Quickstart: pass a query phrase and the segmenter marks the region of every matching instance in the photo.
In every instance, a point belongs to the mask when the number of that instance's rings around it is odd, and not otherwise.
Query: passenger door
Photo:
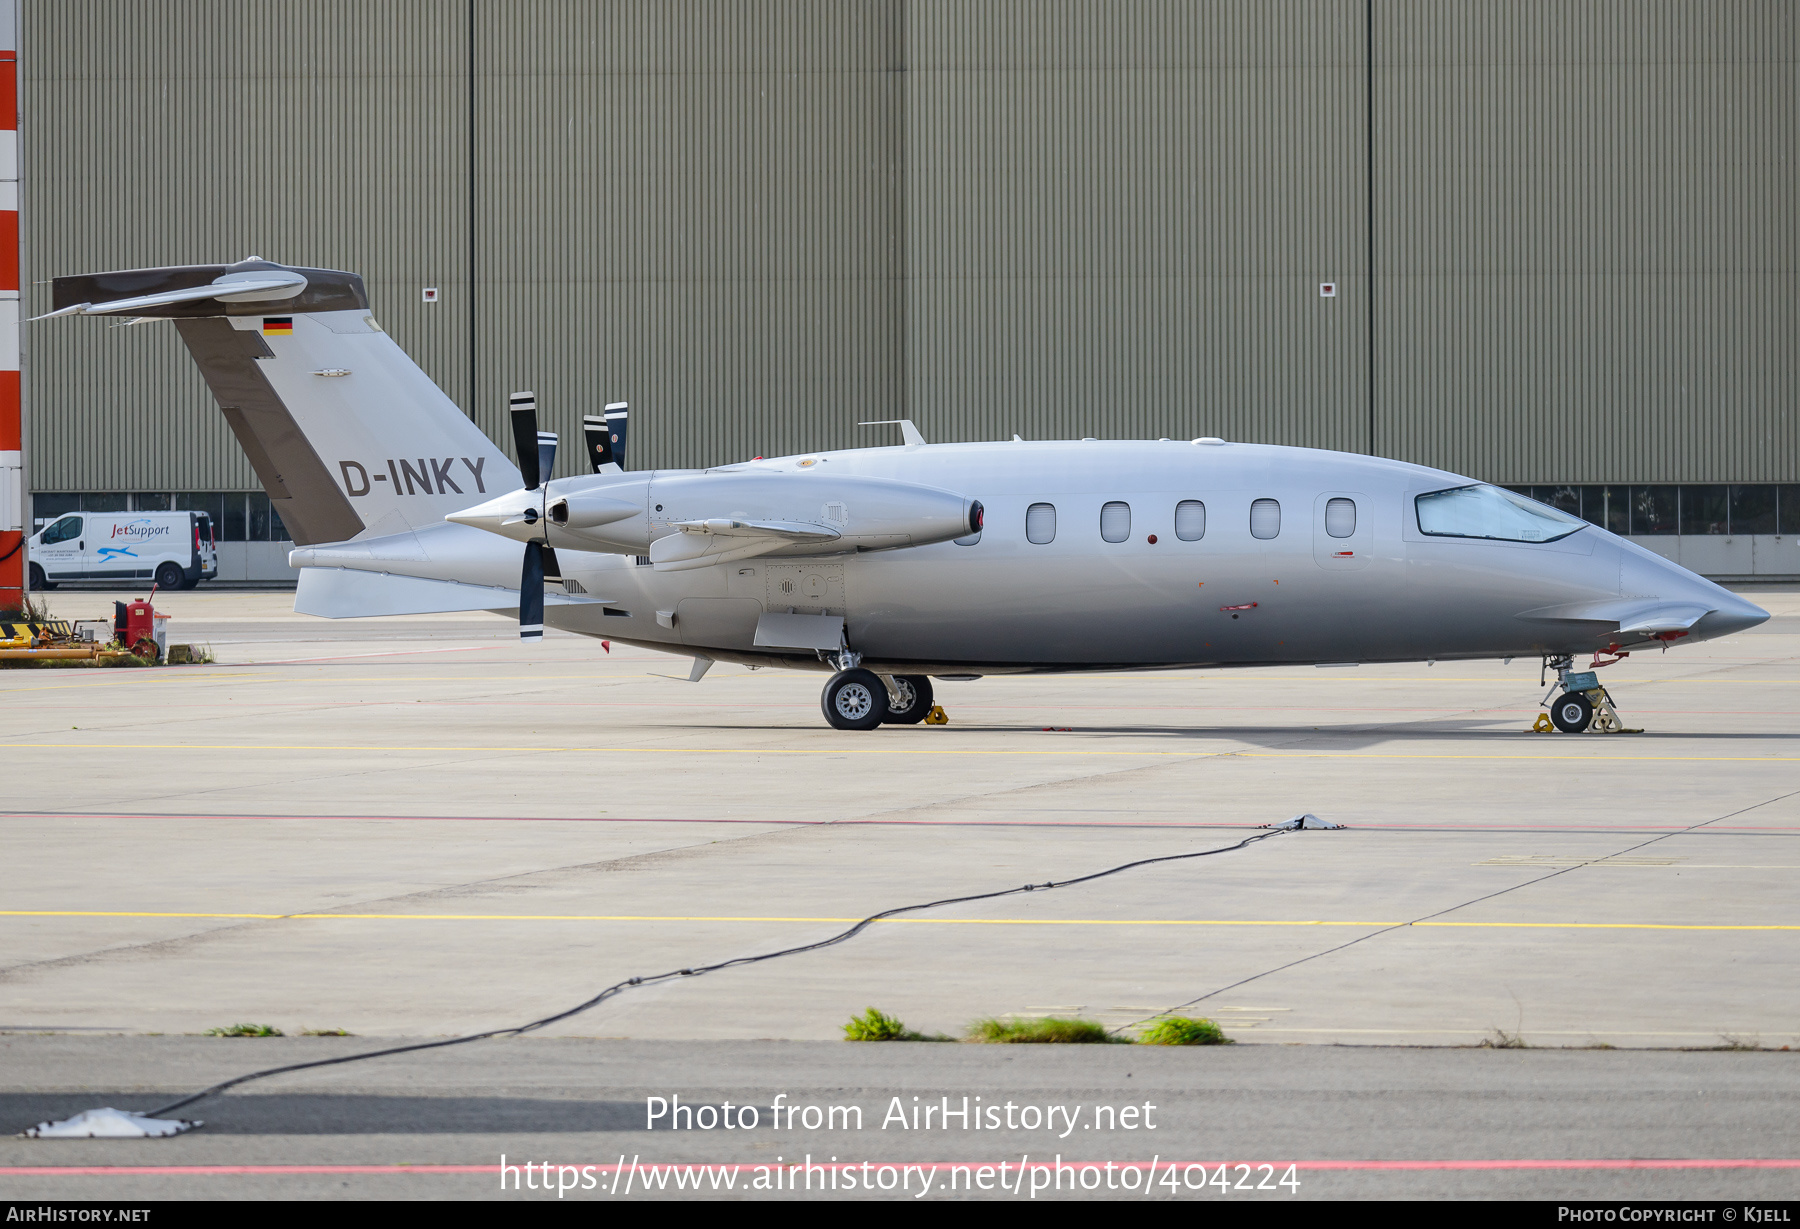
[[[33,552],[33,558],[43,569],[47,579],[52,582],[79,578],[86,571],[82,561],[84,546],[84,517],[77,515],[67,515],[42,530],[38,549]]]

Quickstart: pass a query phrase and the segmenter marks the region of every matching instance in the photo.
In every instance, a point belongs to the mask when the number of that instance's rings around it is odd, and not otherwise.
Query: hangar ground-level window
[[[1196,500],[1183,500],[1177,504],[1175,516],[1175,526],[1177,538],[1183,541],[1196,541],[1205,537],[1206,513],[1204,502]]]
[[[1256,500],[1252,503],[1250,513],[1250,530],[1254,538],[1266,540],[1276,538],[1280,531],[1281,508],[1278,501],[1264,498]]]
[[[1126,541],[1130,537],[1131,511],[1129,504],[1121,501],[1110,501],[1103,505],[1100,517],[1100,529],[1103,540],[1109,543],[1118,543]]]
[[[1357,510],[1355,502],[1350,498],[1334,497],[1328,501],[1325,514],[1325,528],[1328,535],[1334,538],[1347,538],[1354,535],[1356,528]]]
[[[1054,540],[1056,533],[1056,510],[1054,505],[1049,503],[1034,503],[1028,507],[1026,519],[1026,535],[1029,542],[1035,544],[1048,544]]]
[[[1789,484],[1667,485],[1512,486],[1506,489],[1573,514],[1623,536],[1724,535],[1800,535],[1800,485]]]
[[[1418,495],[1415,502],[1420,532],[1429,535],[1526,542],[1558,541],[1588,524],[1576,515],[1495,486],[1475,484]]]

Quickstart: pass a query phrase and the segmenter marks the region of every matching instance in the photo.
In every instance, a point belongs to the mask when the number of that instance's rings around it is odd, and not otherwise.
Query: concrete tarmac
[[[813,1171],[813,1197],[865,1197],[862,1163],[890,1198],[1151,1198],[1222,1202],[1271,1199],[1424,1198],[1790,1200],[1797,1171],[1757,1163],[1789,1158],[1800,1087],[1790,1055],[1763,1052],[1423,1049],[1300,1046],[1172,1047],[609,1041],[563,1038],[500,1041],[295,1073],[192,1108],[206,1126],[169,1141],[0,1141],[0,1179],[15,1200],[291,1197],[592,1199],[696,1197],[674,1185],[666,1166],[711,1165],[704,1198],[806,1197],[806,1162],[854,1166],[855,1179]],[[41,1091],[0,1093],[8,1118],[68,1113],[102,1104],[139,1109],[231,1070],[373,1049],[366,1039],[29,1038],[0,1038],[0,1057]],[[504,1164],[551,1164],[557,1177],[548,1192],[523,1172],[501,1176]],[[1682,1158],[1681,1167],[1632,1166],[1621,1158]]]
[[[157,596],[177,642],[211,643],[219,662],[199,668],[0,671],[7,784],[0,1030],[8,1033],[0,1087],[33,1093],[31,1036],[191,1034],[239,1022],[387,1037],[456,1035],[551,1015],[616,981],[819,940],[882,908],[1082,875],[1130,860],[1227,846],[1304,810],[1349,827],[1281,835],[1236,852],[1142,868],[1084,885],[911,914],[820,952],[635,990],[546,1030],[557,1036],[664,1042],[830,1041],[850,1014],[873,1004],[924,1030],[957,1033],[973,1017],[1079,1014],[1122,1029],[1173,1007],[1218,1019],[1243,1048],[1261,1045],[1755,1047],[1800,1045],[1800,993],[1793,978],[1800,820],[1800,591],[1767,585],[1742,590],[1778,616],[1750,634],[1631,659],[1603,675],[1637,736],[1528,735],[1541,692],[1536,662],[983,679],[938,685],[951,725],[838,734],[818,714],[822,676],[717,666],[700,685],[685,683],[687,661],[558,634],[526,650],[503,619],[473,615],[331,622],[291,614],[291,594],[198,591]],[[56,592],[56,614],[101,618],[109,595]],[[1789,1056],[1738,1051],[1709,1059],[1786,1072]],[[224,1076],[253,1043],[207,1040]]]

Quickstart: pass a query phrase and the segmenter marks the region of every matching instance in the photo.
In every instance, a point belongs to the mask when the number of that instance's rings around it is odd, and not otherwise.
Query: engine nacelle
[[[814,555],[904,548],[954,539],[981,530],[981,502],[938,488],[874,477],[791,471],[755,470],[581,476],[552,482],[540,490],[518,490],[447,518],[520,541],[545,540],[554,548],[649,556],[663,570],[694,568],[756,555]]]

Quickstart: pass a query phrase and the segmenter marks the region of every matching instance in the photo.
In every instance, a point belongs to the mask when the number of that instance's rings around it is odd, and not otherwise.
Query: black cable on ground
[[[840,933],[814,943],[649,976],[629,978],[608,987],[582,1003],[558,1013],[521,1025],[436,1041],[417,1043],[333,1058],[291,1064],[249,1073],[214,1085],[144,1114],[149,1117],[159,1117],[243,1084],[284,1073],[457,1045],[496,1037],[524,1035],[589,1010],[632,988],[823,949],[851,939],[873,923],[899,914],[1081,884],[1143,866],[1236,851],[1289,830],[1280,828],[1255,834],[1232,845],[1187,853],[1141,859],[1079,877],[898,907],[870,915]]]

